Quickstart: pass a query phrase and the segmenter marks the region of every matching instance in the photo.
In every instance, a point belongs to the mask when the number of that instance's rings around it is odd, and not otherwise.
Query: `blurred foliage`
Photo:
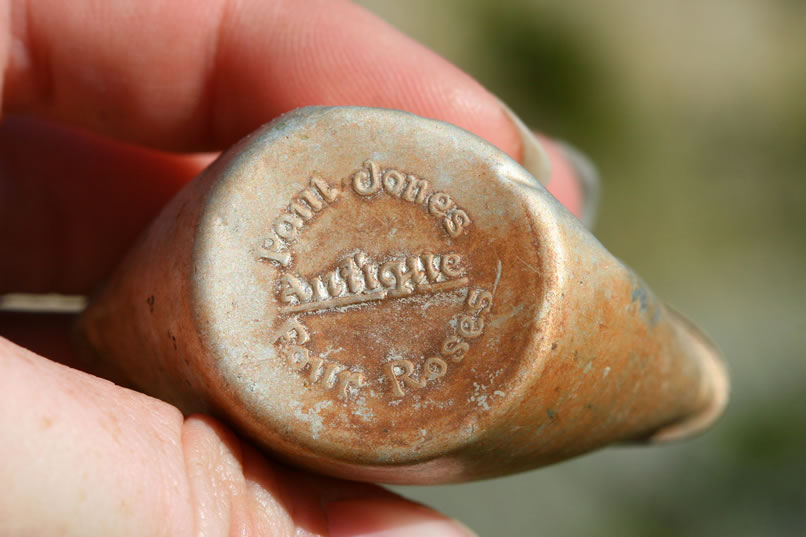
[[[571,26],[560,17],[525,18],[519,10],[509,7],[480,4],[476,16],[480,22],[480,39],[489,44],[476,55],[476,67],[484,79],[490,81],[489,87],[534,124],[558,137],[572,139],[579,143],[587,141],[618,140],[621,136],[605,136],[605,129],[618,128],[620,122],[612,115],[607,96],[597,89],[607,89],[607,73],[596,60],[594,52],[577,39]]]
[[[806,293],[806,2],[799,0],[687,0],[676,2],[629,0],[552,2],[548,0],[407,0],[363,0],[363,4],[466,70],[510,104],[528,123],[553,136],[569,140],[593,157],[603,175],[604,199],[596,234],[608,248],[635,268],[657,292],[704,327],[724,351],[732,376],[732,400],[724,419],[713,430],[692,441],[655,449],[615,448],[533,473],[465,485],[399,490],[463,520],[483,535],[701,536],[705,535],[806,536]]]

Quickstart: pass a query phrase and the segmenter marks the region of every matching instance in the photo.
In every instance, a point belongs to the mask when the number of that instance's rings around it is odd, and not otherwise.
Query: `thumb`
[[[0,338],[0,417],[0,482],[5,486],[0,498],[0,534],[7,536],[29,535],[98,536],[267,536],[278,537],[303,535],[339,537],[378,536],[468,537],[473,535],[460,524],[423,506],[408,501],[374,485],[354,483],[315,476],[268,461],[215,420],[200,415],[185,419],[177,409],[160,401],[50,361]]]

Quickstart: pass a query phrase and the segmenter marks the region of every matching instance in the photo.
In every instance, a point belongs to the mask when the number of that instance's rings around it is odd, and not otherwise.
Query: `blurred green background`
[[[699,323],[723,349],[732,375],[732,399],[724,419],[711,431],[692,441],[660,448],[612,448],[561,465],[512,477],[457,486],[397,487],[401,493],[434,506],[462,520],[484,536],[806,536],[806,272],[806,2],[799,0],[566,1],[530,0],[362,0],[362,4],[460,66],[505,100],[530,124],[551,135],[571,141],[594,159],[603,177],[604,193],[596,234],[609,250],[632,266],[658,294]]]

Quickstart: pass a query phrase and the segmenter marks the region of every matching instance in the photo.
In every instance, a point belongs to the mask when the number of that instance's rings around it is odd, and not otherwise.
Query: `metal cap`
[[[618,261],[522,167],[482,139],[452,125],[393,110],[341,107],[300,109],[279,118],[237,144],[172,201],[83,316],[81,326],[92,355],[139,388],[177,405],[186,412],[213,412],[280,458],[327,474],[359,480],[405,483],[434,483],[475,479],[534,468],[620,440],[660,438],[704,428],[720,414],[727,395],[727,378],[713,348],[704,344],[698,332],[664,307],[629,269]]]

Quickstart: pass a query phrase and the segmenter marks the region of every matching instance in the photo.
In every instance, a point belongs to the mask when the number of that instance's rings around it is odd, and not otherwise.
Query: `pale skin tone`
[[[3,122],[0,126],[0,292],[89,293],[119,261],[133,239],[169,198],[211,160],[210,152],[220,151],[280,113],[305,105],[360,105],[396,108],[454,123],[486,139],[517,159],[521,140],[492,95],[460,70],[359,7],[340,0],[242,0],[176,1],[28,0],[0,5],[0,54]],[[168,404],[82,372],[70,348],[68,316],[0,314],[0,368],[0,535],[51,536],[251,536],[468,535],[458,524],[428,508],[408,502],[376,486],[324,478],[281,465],[265,457],[222,424],[206,416],[185,416]],[[580,188],[561,152],[547,142],[554,169],[549,189],[574,212],[580,211]]]

